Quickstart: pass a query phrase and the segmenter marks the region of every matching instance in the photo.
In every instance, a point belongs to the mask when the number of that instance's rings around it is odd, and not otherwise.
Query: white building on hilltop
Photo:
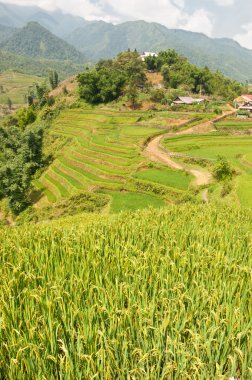
[[[143,60],[144,62],[146,58],[149,57],[157,57],[158,55],[154,52],[143,52],[141,55],[142,62]]]

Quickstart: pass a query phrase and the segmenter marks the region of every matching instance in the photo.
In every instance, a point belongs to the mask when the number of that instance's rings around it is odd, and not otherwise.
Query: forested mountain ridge
[[[140,21],[126,22],[122,24],[116,25],[96,21],[77,29],[68,36],[66,40],[95,61],[100,58],[108,58],[117,54],[122,50],[132,49],[136,48],[139,52],[144,51],[153,51],[157,52],[168,49],[174,49],[188,58],[192,63],[202,67],[207,66],[212,70],[219,70],[228,76],[241,81],[245,81],[252,78],[252,51],[242,47],[236,42],[228,38],[212,39],[203,34],[175,29],[168,29],[164,26],[157,23],[148,23],[144,21]]]
[[[72,46],[58,37],[54,35],[45,28],[36,22],[29,22],[26,26],[21,29],[16,30],[11,36],[0,43],[0,49],[21,55],[35,58],[54,59],[65,60],[69,60],[77,62],[81,62],[84,56]]]
[[[0,25],[0,43],[7,39],[14,33],[16,29],[14,28],[2,25]]]

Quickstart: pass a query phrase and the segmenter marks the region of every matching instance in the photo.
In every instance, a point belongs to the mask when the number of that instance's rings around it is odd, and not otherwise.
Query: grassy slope
[[[0,92],[0,104],[7,104],[7,99],[10,98],[13,104],[25,104],[25,95],[27,94],[29,87],[33,85],[35,82],[40,83],[43,81],[43,78],[31,75],[24,74],[9,70],[10,71],[0,72],[0,83],[3,87],[3,93]]]
[[[55,70],[58,72],[60,80],[64,79],[69,76],[83,71],[83,67],[85,67],[88,63],[83,61],[83,64],[79,64],[71,61],[54,60],[38,59],[33,58],[19,55],[8,52],[0,49],[0,70],[5,71],[11,69],[25,74],[38,76],[47,77],[50,70]]]
[[[165,203],[152,188],[163,185],[162,193],[167,192],[180,194],[182,190],[187,190],[191,177],[186,177],[183,173],[170,171],[163,167],[158,168],[162,174],[158,179],[157,170],[148,171],[148,177],[142,178],[140,172],[135,175],[140,167],[148,165],[148,161],[141,153],[142,145],[147,138],[162,131],[160,124],[167,123],[167,112],[160,112],[157,118],[153,117],[152,123],[148,123],[140,118],[146,113],[138,111],[131,111],[119,112],[96,107],[83,109],[70,109],[62,111],[60,115],[55,121],[50,131],[49,154],[53,139],[69,140],[63,149],[60,149],[54,162],[36,183],[38,187],[45,188],[48,201],[55,201],[65,198],[82,190],[99,190],[110,194],[112,198],[111,211],[118,211],[126,209],[136,209],[151,205],[158,207]],[[179,118],[180,114],[170,112],[169,117],[171,126]],[[187,113],[187,119],[193,118],[194,114]],[[185,118],[184,112],[181,117]],[[163,175],[164,179],[160,180]]]
[[[226,379],[231,377],[246,379],[251,378],[251,293],[251,225],[252,216],[251,212],[201,206],[184,205],[171,207],[157,211],[153,210],[136,213],[124,213],[118,216],[82,216],[36,226],[28,225],[18,228],[0,229],[0,271],[1,283],[0,302],[2,306],[0,350],[0,377],[7,379],[34,379],[62,377],[67,379],[96,378],[106,379],[127,378],[129,374],[138,379]]]

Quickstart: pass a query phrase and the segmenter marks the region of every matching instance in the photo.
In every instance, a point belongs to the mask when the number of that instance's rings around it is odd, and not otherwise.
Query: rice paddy
[[[149,162],[142,154],[143,144],[150,137],[166,131],[159,125],[160,119],[167,120],[167,112],[160,112],[157,124],[146,124],[141,118],[145,113],[138,111],[121,112],[108,110],[100,108],[86,108],[82,109],[71,109],[63,110],[60,115],[54,122],[49,132],[51,140],[63,139],[68,142],[58,151],[54,161],[43,175],[33,183],[40,189],[44,191],[44,199],[41,204],[45,203],[45,197],[48,203],[57,201],[66,198],[80,191],[103,191],[111,196],[111,212],[118,211],[126,209],[139,209],[150,205],[154,207],[163,205],[173,197],[187,190],[192,179],[181,172],[176,172],[161,166],[158,170],[148,170],[145,175],[141,174],[142,167],[148,167]],[[162,199],[155,188],[161,185],[167,189],[167,195]],[[179,113],[174,113],[173,120],[177,120]],[[172,113],[169,113],[169,121],[172,117]],[[192,115],[187,115],[188,121]],[[166,190],[162,190],[163,195]]]
[[[252,136],[248,134],[213,134],[207,135],[190,135],[178,136],[167,139],[164,142],[164,146],[170,151],[180,153],[190,157],[209,160],[214,164],[219,156],[225,157],[236,171],[237,175],[235,181],[234,191],[239,202],[242,206],[252,208]],[[237,122],[236,129],[240,130],[240,122]],[[229,123],[221,123],[228,128]],[[231,127],[232,131],[234,128],[234,122]],[[243,122],[242,123],[243,128],[245,128]],[[247,123],[247,129],[249,126]]]

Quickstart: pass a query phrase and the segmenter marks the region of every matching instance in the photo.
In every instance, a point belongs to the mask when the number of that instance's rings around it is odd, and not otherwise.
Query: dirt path
[[[154,138],[154,139],[149,142],[145,149],[145,153],[150,160],[162,163],[176,170],[182,170],[187,172],[191,174],[195,177],[195,184],[198,186],[206,185],[210,183],[212,178],[211,174],[203,170],[199,169],[188,169],[185,165],[178,163],[171,159],[170,153],[160,146],[161,140],[166,137],[171,137],[180,133],[173,134],[169,133]]]
[[[192,134],[199,134],[208,133],[214,131],[214,123],[234,114],[235,110],[230,106],[230,111],[225,112],[221,115],[212,120],[202,123],[196,125],[187,129],[174,133],[165,133],[154,138],[149,142],[145,148],[144,152],[147,157],[152,160],[166,165],[176,170],[181,170],[185,171],[189,173],[195,177],[195,185],[200,186],[204,186],[210,184],[212,180],[212,174],[200,168],[198,169],[192,169],[188,168],[183,164],[175,162],[171,157],[176,156],[177,153],[169,152],[160,145],[161,141],[165,138],[170,137],[181,135]],[[208,201],[208,193],[207,189],[203,191],[202,196],[203,201],[207,203]]]

